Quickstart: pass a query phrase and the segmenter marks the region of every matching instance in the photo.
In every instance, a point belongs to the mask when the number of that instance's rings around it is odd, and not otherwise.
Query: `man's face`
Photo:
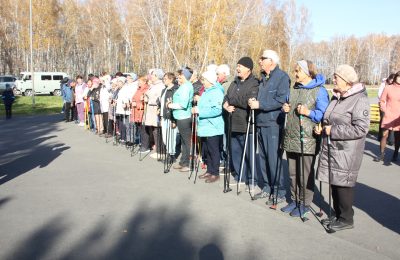
[[[240,64],[237,64],[237,73],[238,77],[240,77],[242,79],[246,79],[248,77],[250,70],[250,69]]]
[[[273,65],[273,63],[271,59],[270,58],[262,57],[259,60],[259,64],[262,70],[268,74],[270,72]]]

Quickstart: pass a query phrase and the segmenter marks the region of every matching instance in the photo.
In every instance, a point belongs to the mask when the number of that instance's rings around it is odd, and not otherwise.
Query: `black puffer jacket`
[[[246,80],[242,81],[237,77],[235,79],[231,84],[224,99],[228,104],[234,106],[235,110],[232,114],[232,127],[231,131],[236,132],[245,133],[247,129],[247,125],[248,115],[250,110],[248,106],[248,100],[251,98],[257,98],[258,92],[258,88],[259,82],[257,78],[256,79],[252,73]]]

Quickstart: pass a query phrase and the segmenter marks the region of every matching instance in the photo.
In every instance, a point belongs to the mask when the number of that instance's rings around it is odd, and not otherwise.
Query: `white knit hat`
[[[217,80],[217,76],[215,72],[216,71],[207,71],[203,73],[202,76],[205,79],[209,82],[214,85],[215,83],[216,85]]]

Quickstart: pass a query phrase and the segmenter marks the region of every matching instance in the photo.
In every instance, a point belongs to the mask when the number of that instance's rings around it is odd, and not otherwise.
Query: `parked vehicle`
[[[67,73],[61,72],[34,72],[34,88],[35,94],[49,94],[57,96],[61,96],[61,90],[60,83],[63,78],[68,77]],[[23,95],[28,96],[32,96],[33,92],[31,76],[31,72],[21,72],[20,79],[16,81],[16,92]]]
[[[4,75],[6,76],[0,76],[0,96],[3,93],[6,88],[7,83],[12,89],[15,89],[16,85],[15,82],[17,79],[16,77],[12,76]]]

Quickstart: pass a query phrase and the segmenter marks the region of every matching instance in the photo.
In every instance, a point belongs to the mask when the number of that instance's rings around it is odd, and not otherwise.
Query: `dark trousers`
[[[237,132],[232,132],[231,137],[231,164],[233,168],[237,175],[236,181],[244,181],[247,185],[251,177],[251,150],[253,146],[251,143],[252,138],[252,134],[249,134],[248,139],[247,147],[245,157],[245,159],[243,163],[243,167],[242,178],[239,180],[240,176],[240,172],[242,165],[241,166],[244,150],[246,134]],[[255,174],[255,178],[257,177]]]
[[[103,115],[103,125],[104,133],[108,133],[108,126],[109,128],[108,121],[108,112],[102,113]]]
[[[140,132],[140,146],[141,151],[147,151],[150,147],[150,136],[148,132],[146,130],[146,126],[140,123],[138,123],[138,128]]]
[[[268,193],[275,193],[279,185],[278,197],[284,197],[286,193],[286,189],[284,181],[284,175],[282,170],[278,180],[278,176],[279,170],[278,166],[282,167],[282,164],[279,160],[279,155],[281,152],[279,148],[280,144],[280,126],[269,126],[267,127],[258,127],[257,129],[259,149],[259,167],[263,180],[263,190]]]
[[[5,104],[6,118],[7,119],[11,119],[12,115],[12,104]]]
[[[314,177],[315,173],[314,171],[314,167],[316,156],[314,155],[304,155],[304,176],[306,184],[305,188],[305,204],[303,198],[303,190],[302,167],[302,158],[300,153],[293,153],[287,152],[288,167],[290,180],[291,184],[291,197],[292,201],[302,201],[304,205],[308,206],[312,203],[314,192],[314,188],[315,184]]]
[[[120,134],[120,140],[126,141],[127,125],[128,127],[129,121],[129,117],[128,115],[124,115],[120,114],[121,115],[118,115],[119,120],[118,121],[118,126]]]
[[[348,224],[353,224],[353,221],[354,211],[352,207],[354,200],[354,191],[353,187],[343,187],[332,185],[331,184],[332,189],[332,193],[333,205],[336,215],[336,219],[337,218],[341,221]]]
[[[65,120],[67,121],[71,121],[73,116],[73,107],[71,106],[71,102],[66,102],[65,105]]]
[[[177,120],[177,125],[180,135],[181,139],[182,155],[181,155],[179,164],[182,166],[187,167],[189,166],[190,146],[191,144],[191,118],[186,118],[188,119]]]
[[[207,172],[213,175],[219,176],[220,152],[220,143],[222,134],[217,136],[207,137],[202,137],[202,145],[203,143],[204,152],[207,158]]]

